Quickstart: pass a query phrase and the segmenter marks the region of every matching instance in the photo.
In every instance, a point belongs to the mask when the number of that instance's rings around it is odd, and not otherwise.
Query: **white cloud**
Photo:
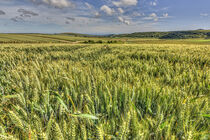
[[[129,25],[131,23],[127,20],[126,20],[123,18],[119,16],[118,19],[119,21],[127,25]]]
[[[156,13],[151,13],[149,16],[144,18],[146,20],[151,20],[158,21],[159,18]]]
[[[30,0],[33,2],[39,4],[44,4],[57,8],[65,8],[73,6],[73,4],[67,0]]]
[[[106,13],[106,14],[112,16],[110,15],[114,15],[112,14],[116,11],[115,10],[111,8],[106,5],[102,5],[104,6],[101,6],[100,10]]]
[[[119,13],[123,14],[124,12],[124,11],[122,8],[118,8]]]
[[[158,21],[160,19],[165,19],[170,18],[172,17],[168,15],[170,14],[166,13],[162,14],[162,16],[158,16],[156,13],[152,13],[148,16],[143,18],[146,20],[151,20]]]
[[[152,13],[148,16],[150,17],[154,17],[152,18],[157,17],[157,14],[156,13]]]
[[[201,13],[200,16],[205,17],[209,16],[208,15],[207,13]]]
[[[168,13],[164,13],[163,16],[165,18],[167,18],[169,16]]]
[[[123,6],[124,7],[129,6],[133,6],[137,5],[138,1],[139,0],[121,0],[112,2],[115,6],[119,7]]]
[[[95,12],[94,16],[95,14],[95,18],[99,18],[101,16],[99,12]]]
[[[167,10],[171,7],[163,7],[165,8],[161,8],[160,10]]]
[[[144,13],[140,13],[135,11],[132,13],[132,16],[136,17],[145,16],[145,14]]]
[[[153,1],[155,2],[150,2],[150,5],[153,6],[157,6],[157,2]]]
[[[156,21],[160,20],[157,18],[152,19],[155,21]]]

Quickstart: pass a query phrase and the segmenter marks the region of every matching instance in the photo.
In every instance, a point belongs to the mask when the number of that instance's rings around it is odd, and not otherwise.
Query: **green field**
[[[190,140],[194,139],[209,140],[210,120],[209,100],[210,88],[210,41],[201,39],[173,40],[148,39],[132,38],[123,38],[77,37],[65,35],[21,34],[0,34],[0,82],[0,139],[45,140],[49,139],[56,140],[61,140],[65,139],[74,140],[97,140],[154,140]],[[93,40],[95,43],[84,43],[89,40]],[[111,40],[117,41],[113,43],[106,43]],[[97,43],[100,39],[103,43]]]
[[[44,43],[48,44],[49,43],[54,43],[58,44],[63,43],[68,44],[101,44],[105,43],[110,44],[189,44],[206,45],[210,45],[210,39],[203,38],[185,39],[168,39],[148,38],[128,37],[117,37],[119,36],[113,37],[103,37],[97,36],[89,37],[85,37],[81,35],[76,36],[71,34],[22,34],[0,34],[0,44],[5,44],[16,43],[14,44],[28,43],[39,44]],[[88,43],[88,41],[92,42]],[[109,42],[112,41],[111,43]]]

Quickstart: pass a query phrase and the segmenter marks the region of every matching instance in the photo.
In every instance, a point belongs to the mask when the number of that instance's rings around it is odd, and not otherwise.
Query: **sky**
[[[210,29],[210,0],[0,0],[0,33],[59,33],[68,32],[92,34],[113,34],[137,32],[160,31],[192,30],[201,29]]]

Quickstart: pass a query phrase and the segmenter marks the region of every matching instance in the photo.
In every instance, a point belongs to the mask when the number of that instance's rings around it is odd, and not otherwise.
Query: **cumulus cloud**
[[[22,14],[19,16],[24,17],[38,16],[39,14],[32,11],[31,11],[24,9],[19,9],[16,11]]]
[[[115,10],[111,8],[106,5],[102,5],[104,6],[101,6],[100,10],[107,14],[107,15],[111,15],[110,16],[114,14]]]
[[[124,7],[129,6],[133,6],[137,5],[138,1],[139,0],[121,0],[112,2],[115,6],[119,7],[124,6]]]
[[[158,17],[156,13],[153,13],[148,16],[151,17],[154,21],[158,21]]]
[[[163,16],[165,18],[167,18],[169,16],[168,13],[164,13]]]
[[[119,13],[123,14],[124,12],[124,11],[122,8],[118,8]]]
[[[163,19],[170,18],[169,14],[167,13],[162,14],[162,16],[159,16],[155,13],[151,13],[151,14],[143,19],[147,20],[151,20],[158,21],[159,19]]]
[[[130,23],[129,21],[124,19],[124,18],[119,16],[118,19],[121,23],[123,23],[127,25],[131,24]]]
[[[157,17],[157,14],[155,13],[152,13],[148,16],[155,18],[153,17]]]
[[[0,15],[5,15],[6,13],[4,11],[0,10]]]
[[[33,2],[39,4],[45,4],[52,7],[59,8],[65,8],[73,6],[73,3],[68,1],[69,0],[30,0]]]
[[[93,17],[98,18],[101,16],[99,12],[95,12],[94,16],[95,14],[95,16]]]
[[[150,16],[143,18],[147,20],[151,20],[158,21],[159,18],[156,13],[152,13],[149,15]]]

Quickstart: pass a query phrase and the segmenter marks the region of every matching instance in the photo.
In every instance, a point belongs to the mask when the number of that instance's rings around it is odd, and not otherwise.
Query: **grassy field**
[[[84,41],[91,38],[48,35],[14,35],[14,37],[4,35],[0,35],[0,40],[7,44],[0,44],[0,139],[16,139],[43,140],[47,139],[60,140],[66,139],[73,140],[96,140],[112,140],[146,140],[153,139],[158,140],[162,139],[173,140],[187,140],[198,139],[205,140],[209,139],[210,121],[209,99],[210,87],[210,47],[207,41],[186,41],[167,40],[164,45],[164,40],[153,40],[153,42],[149,39],[127,39],[124,43],[108,44],[80,44]],[[22,41],[28,43],[32,42],[36,44],[21,44]],[[45,43],[43,40],[43,36],[47,39]],[[108,37],[102,40],[107,41]],[[13,42],[10,40],[16,40],[17,42]],[[140,44],[135,44],[138,40]],[[126,40],[119,38],[118,40]]]
[[[0,34],[0,44],[5,44],[14,43],[18,44],[25,43],[31,43],[35,44],[35,43],[39,44],[46,43],[55,43],[76,44],[99,44],[103,43],[112,44],[185,44],[210,45],[210,39],[199,38],[191,39],[166,39],[146,38],[142,38],[122,37],[113,37],[115,38],[107,37],[86,37],[80,36],[78,37],[74,35],[62,34]],[[88,43],[88,41],[92,42]],[[111,43],[109,42],[112,41]]]

